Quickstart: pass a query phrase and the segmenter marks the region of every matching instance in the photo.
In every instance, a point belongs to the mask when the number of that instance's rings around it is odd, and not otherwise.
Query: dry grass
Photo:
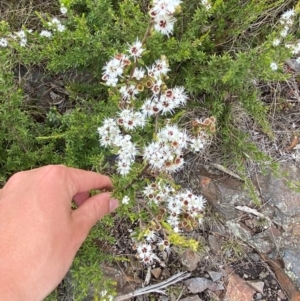
[[[45,1],[39,0],[2,0],[0,3],[0,10],[1,20],[8,22],[12,31],[16,31],[21,30],[22,26],[26,26],[26,28],[35,30],[41,26],[39,19],[35,12],[47,13],[51,15],[57,13],[59,9],[58,1],[53,1],[49,0]]]

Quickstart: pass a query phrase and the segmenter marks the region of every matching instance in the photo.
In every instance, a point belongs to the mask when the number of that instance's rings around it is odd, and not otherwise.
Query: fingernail
[[[114,211],[119,205],[119,204],[118,200],[114,199],[110,199],[109,207],[111,208],[109,208],[110,212]]]

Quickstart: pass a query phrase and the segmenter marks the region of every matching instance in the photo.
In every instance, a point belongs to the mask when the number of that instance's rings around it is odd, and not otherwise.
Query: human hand
[[[101,193],[89,198],[89,190],[111,188],[112,184],[108,177],[92,172],[75,169],[59,165],[50,165],[44,167],[18,173],[12,176],[0,192],[0,300],[7,301],[41,301],[58,285],[69,269],[76,253],[88,234],[92,226],[105,215],[114,210],[118,205],[117,200],[111,199],[109,192]],[[71,210],[71,202],[72,198],[80,208]]]

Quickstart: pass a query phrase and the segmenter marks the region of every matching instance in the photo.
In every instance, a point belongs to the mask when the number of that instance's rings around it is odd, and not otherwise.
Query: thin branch
[[[160,283],[156,284],[143,288],[138,289],[133,292],[123,295],[115,297],[114,301],[123,301],[133,297],[146,294],[155,292],[158,293],[164,294],[163,289],[174,284],[183,280],[191,276],[191,273],[181,272],[174,275],[168,279]]]

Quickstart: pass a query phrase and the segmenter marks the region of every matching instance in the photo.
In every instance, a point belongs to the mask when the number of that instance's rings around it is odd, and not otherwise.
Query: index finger
[[[82,192],[86,192],[95,189],[112,189],[112,183],[109,177],[104,175],[99,174],[95,172],[89,171],[68,167],[66,167],[67,179],[69,180],[69,184],[71,185],[67,185],[67,186],[72,197],[77,194]]]

